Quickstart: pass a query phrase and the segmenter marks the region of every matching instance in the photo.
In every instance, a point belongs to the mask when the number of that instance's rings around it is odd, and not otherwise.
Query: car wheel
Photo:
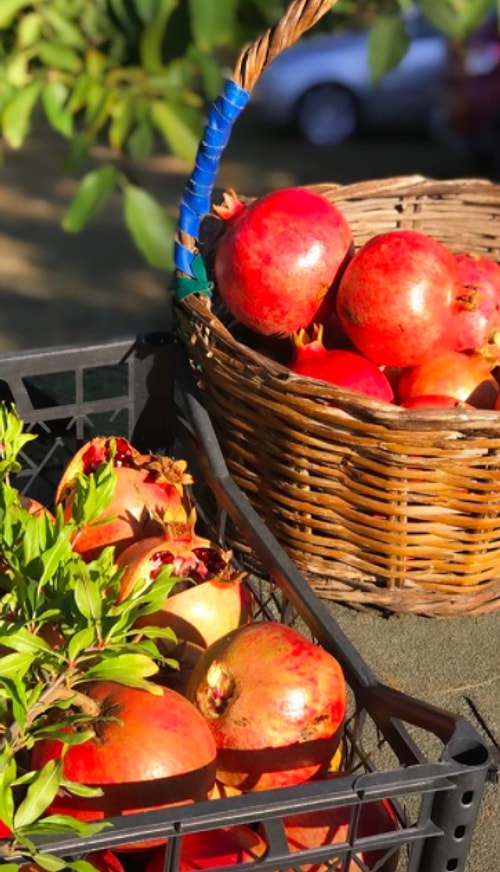
[[[359,120],[356,100],[352,93],[342,86],[329,83],[324,83],[316,86],[304,93],[297,104],[295,116],[297,128],[301,136],[308,142],[315,145],[338,145],[353,135],[358,125]]]

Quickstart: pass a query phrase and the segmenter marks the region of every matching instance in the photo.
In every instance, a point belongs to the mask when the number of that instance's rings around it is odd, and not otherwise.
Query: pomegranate
[[[336,309],[341,325],[359,351],[379,365],[398,367],[416,365],[443,351],[453,347],[456,341],[453,332],[458,297],[461,287],[457,262],[452,252],[437,240],[420,232],[411,230],[395,230],[378,235],[367,242],[350,261],[340,281],[336,301]]]
[[[101,872],[126,872],[125,868],[120,860],[113,851],[107,849],[102,850],[97,850],[88,854],[85,859]]]
[[[322,380],[330,383],[389,403],[393,402],[394,397],[391,385],[387,377],[376,364],[356,352],[346,349],[325,349],[322,339],[322,326],[315,325],[313,339],[309,340],[307,333],[303,330],[294,335],[294,357],[289,366],[290,370],[296,374]]]
[[[472,404],[464,402],[451,396],[435,394],[433,395],[421,395],[412,397],[409,399],[400,403],[401,407],[408,409],[439,408],[462,408],[471,409],[475,408]]]
[[[138,628],[145,624],[171,628],[178,638],[206,647],[218,638],[241,624],[251,620],[253,599],[250,591],[243,582],[243,573],[237,571],[231,564],[231,553],[224,551],[209,540],[198,536],[195,531],[195,514],[193,510],[190,515],[182,521],[165,525],[162,535],[141,540],[131,545],[122,552],[116,560],[117,566],[125,569],[121,580],[120,601],[126,598],[139,578],[153,578],[157,576],[163,566],[171,566],[173,575],[179,578],[160,610],[137,621]]]
[[[186,693],[207,720],[217,745],[217,780],[245,791],[254,791],[300,783],[326,769],[340,741],[346,707],[346,684],[341,667],[333,656],[294,629],[277,622],[254,622],[238,628],[212,644],[196,662]]]
[[[348,223],[340,211],[323,196],[305,188],[289,187],[270,193],[246,206],[227,196],[225,207],[216,210],[227,222],[227,227],[216,246],[214,268],[218,292],[230,313],[244,325],[264,335],[289,335],[314,321],[320,308],[323,320],[332,309],[335,289],[342,271],[352,254],[352,236]]]
[[[399,404],[406,403],[413,398],[425,395],[445,395],[478,408],[489,409],[493,408],[500,390],[500,386],[491,372],[489,362],[481,355],[462,352],[448,351],[432,358],[421,365],[405,368],[402,372],[398,381],[396,392]]]
[[[255,861],[262,857],[266,850],[267,845],[263,838],[246,825],[237,825],[201,832],[189,833],[183,836],[180,853],[179,868],[180,872],[191,872],[198,869],[210,869]],[[145,872],[163,872],[165,857],[165,847],[154,851],[146,865]]]
[[[458,328],[455,350],[460,351],[480,350],[498,360],[500,356],[500,265],[485,255],[476,255],[462,251],[456,257],[463,288],[460,295],[460,309],[457,314],[456,324]]]
[[[100,714],[94,723],[95,737],[67,747],[63,760],[64,778],[102,789],[102,796],[82,797],[65,792],[56,796],[49,809],[50,814],[69,814],[80,820],[93,820],[155,808],[207,799],[214,785],[216,749],[211,731],[195,706],[179,693],[161,686],[157,687],[157,695],[145,690],[103,681],[92,683],[85,691],[92,702],[99,704]],[[40,770],[48,760],[61,758],[64,745],[59,740],[45,739],[35,743],[32,753],[32,767]]]
[[[62,475],[56,492],[55,503],[63,503],[65,520],[72,516],[77,479],[79,475],[88,476],[96,472],[100,464],[110,459],[112,446],[116,447],[114,458],[114,468],[117,476],[114,494],[104,512],[91,523],[80,528],[74,537],[73,548],[87,561],[95,559],[105,545],[114,545],[116,556],[133,541],[160,533],[162,528],[161,517],[167,511],[173,516],[188,504],[184,486],[192,482],[192,478],[186,472],[187,463],[155,455],[142,455],[123,437],[96,437],[87,443],[73,456]]]
[[[334,845],[348,842],[352,816],[354,808],[347,806],[294,814],[284,818],[285,832],[289,849],[292,852],[329,845]],[[390,833],[397,829],[397,817],[387,800],[366,802],[362,804],[356,832],[358,838],[364,838],[384,833]],[[380,849],[361,851],[356,856],[370,871],[387,853],[387,858],[382,865],[377,865],[377,872],[394,872],[397,866],[399,850],[395,849]],[[305,863],[300,861],[300,869],[304,872],[342,872],[360,872],[360,864],[353,859],[344,867],[342,858],[335,854],[333,846],[331,856],[323,862]],[[344,773],[338,773],[333,778]]]

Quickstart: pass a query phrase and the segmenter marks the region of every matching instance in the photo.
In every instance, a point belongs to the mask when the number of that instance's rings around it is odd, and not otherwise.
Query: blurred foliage
[[[113,191],[120,190],[124,196],[124,217],[134,240],[150,265],[171,270],[171,240],[174,233],[173,223],[152,196],[134,184],[124,166],[137,165],[160,148],[193,163],[207,107],[220,91],[224,72],[231,67],[240,48],[276,22],[287,3],[281,0],[100,0],[0,0],[0,112],[2,139],[7,148],[18,149],[25,144],[38,113],[42,112],[51,128],[68,141],[66,170],[80,170],[96,141],[108,143],[117,160],[85,175],[79,191],[64,220],[64,227],[70,232],[80,231],[105,203]],[[341,0],[317,27],[327,29],[356,24],[371,26],[369,57],[375,79],[402,59],[408,45],[401,14],[409,5],[409,0]],[[453,40],[463,40],[491,8],[491,0],[418,0],[424,15]]]

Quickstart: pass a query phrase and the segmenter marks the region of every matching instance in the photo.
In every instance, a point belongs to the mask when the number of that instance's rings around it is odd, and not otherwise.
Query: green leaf
[[[142,65],[145,71],[151,73],[157,72],[163,68],[162,48],[166,29],[170,17],[178,5],[179,0],[157,0],[153,15],[149,19],[142,33],[140,41],[140,54]]]
[[[179,104],[167,103],[155,100],[151,107],[151,113],[153,122],[161,134],[166,144],[176,154],[192,164],[195,158],[201,135],[201,120],[200,113],[195,109]]]
[[[60,872],[67,867],[66,861],[59,857],[58,856],[44,853],[35,852],[33,855],[33,861],[36,865],[36,867],[46,871],[47,872]]]
[[[41,35],[43,20],[42,16],[36,12],[31,12],[22,16],[17,28],[17,43],[20,49],[29,48],[37,42]]]
[[[148,120],[142,120],[136,124],[126,141],[126,149],[129,155],[135,159],[142,159],[150,156],[153,150],[154,144],[154,132],[152,126]]]
[[[190,57],[197,66],[199,70],[204,91],[207,97],[211,100],[215,100],[218,95],[222,91],[224,79],[221,69],[214,57],[199,51],[193,46],[189,54]]]
[[[133,119],[133,101],[124,96],[120,95],[112,109],[109,130],[109,141],[112,147],[121,150],[132,125]]]
[[[84,49],[86,44],[85,39],[77,22],[72,21],[69,14],[69,10],[61,12],[56,8],[56,4],[52,3],[45,6],[43,15],[45,22],[49,24],[52,28],[62,44],[66,46],[78,49]]]
[[[5,29],[11,26],[15,17],[20,10],[30,5],[31,5],[32,0],[1,0],[0,5],[0,29]]]
[[[387,14],[379,17],[370,30],[368,48],[368,59],[373,83],[378,83],[385,73],[396,67],[406,53],[408,46],[408,38],[402,17],[396,14],[391,15]]]
[[[53,42],[45,42],[40,45],[38,55],[43,64],[48,67],[67,72],[76,73],[81,70],[83,63],[82,59],[78,52],[68,46]]]
[[[41,770],[35,773],[32,781],[27,790],[26,795],[19,805],[14,816],[14,827],[18,829],[28,826],[40,817],[53,800],[60,786],[62,769],[62,759],[48,761]]]
[[[419,5],[426,18],[450,38],[463,41],[482,20],[491,7],[491,0],[440,0],[436,2],[432,0],[419,0]]]
[[[63,228],[69,232],[79,232],[98,212],[104,205],[116,184],[117,176],[117,169],[108,163],[98,168],[87,173],[80,184],[79,188],[63,219]]]
[[[125,209],[125,218],[128,229],[132,236],[135,243],[150,265],[158,269],[169,270],[173,268],[171,252],[175,233],[175,223],[166,213],[162,207],[144,190],[132,184],[127,184],[124,191]]]
[[[41,91],[41,84],[38,82],[33,82],[22,89],[17,91],[14,95],[7,103],[4,109],[2,119],[2,124],[4,137],[12,148],[19,148],[24,142],[31,128],[31,120],[33,111]]]
[[[98,623],[102,614],[102,605],[101,592],[99,586],[86,578],[76,580],[74,593],[76,605],[83,616],[94,624]]]
[[[107,821],[91,823],[80,821],[73,817],[68,815],[51,815],[41,819],[34,824],[30,826],[28,831],[30,835],[59,835],[73,832],[83,837],[89,836],[97,834],[107,827],[112,825]],[[73,868],[73,864],[66,859],[65,863],[69,865]]]
[[[0,678],[8,678],[21,677],[26,674],[34,659],[33,653],[12,653],[0,657]]]
[[[59,132],[64,136],[69,138],[73,134],[74,122],[72,113],[68,111],[67,104],[69,93],[69,89],[64,83],[57,81],[53,81],[45,85],[42,92],[42,101],[47,119],[53,128]]]
[[[68,644],[68,657],[71,663],[75,662],[80,654],[88,647],[93,644],[95,637],[94,629],[90,626],[72,634]]]
[[[151,658],[138,654],[123,654],[115,657],[105,657],[93,666],[89,668],[85,674],[85,680],[106,680],[115,681],[133,687],[142,687],[154,693],[161,693],[161,687],[145,681],[145,679],[157,673],[158,667]]]
[[[0,645],[4,645],[9,648],[15,651],[27,653],[31,655],[36,655],[43,652],[51,652],[52,650],[49,644],[39,636],[22,627],[17,627],[14,633],[3,633],[0,637]]]
[[[234,38],[237,5],[237,0],[227,0],[209,3],[205,0],[188,0],[192,32],[194,37],[195,43],[202,51],[207,52],[216,47],[233,44]]]
[[[0,819],[12,830],[15,806],[12,785],[16,778],[16,762],[10,755],[9,751],[4,751],[1,758],[0,773]]]

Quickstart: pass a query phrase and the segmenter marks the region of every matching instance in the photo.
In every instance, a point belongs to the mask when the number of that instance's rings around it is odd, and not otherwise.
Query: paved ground
[[[22,153],[9,155],[0,173],[0,351],[68,343],[86,343],[164,327],[167,322],[167,277],[146,267],[130,241],[122,221],[120,199],[115,198],[86,232],[72,237],[60,230],[59,221],[75,189],[75,180],[60,173],[63,152],[57,140],[41,130]],[[440,621],[411,617],[384,618],[335,606],[331,611],[380,678],[404,691],[469,717],[478,724],[471,703],[500,742],[500,656],[498,652],[500,612],[481,617]],[[219,179],[220,186],[232,186],[249,195],[287,184],[329,181],[348,182],[366,178],[415,173],[438,177],[459,176],[466,168],[426,141],[362,140],[334,150],[315,151],[284,136],[255,136],[255,129],[241,122],[227,151]],[[466,872],[497,872],[500,868],[500,787],[487,789]],[[162,155],[148,162],[141,172],[144,182],[174,215],[188,169],[181,161]]]

